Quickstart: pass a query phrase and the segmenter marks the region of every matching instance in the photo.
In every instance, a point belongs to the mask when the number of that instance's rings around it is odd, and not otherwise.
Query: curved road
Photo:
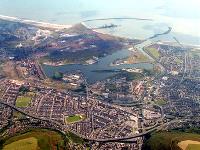
[[[172,121],[159,126],[154,127],[151,129],[147,131],[137,134],[129,136],[116,138],[100,139],[98,139],[88,138],[73,131],[69,131],[79,136],[84,139],[91,141],[98,142],[125,142],[126,140],[130,140],[134,138],[140,137],[145,135],[156,130],[158,130],[162,128],[162,127],[170,124],[171,123],[180,122],[180,120],[174,120]],[[14,106],[1,101],[0,100],[0,104],[1,104],[17,111],[29,117],[43,121],[49,122],[54,124],[60,127],[63,127],[63,125],[55,121],[47,119],[41,118],[38,117],[27,113],[18,108]],[[64,130],[63,132],[62,130],[61,132],[65,134]]]

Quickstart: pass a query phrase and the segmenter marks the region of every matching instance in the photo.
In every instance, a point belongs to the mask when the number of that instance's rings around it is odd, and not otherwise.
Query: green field
[[[162,99],[156,99],[158,100],[154,100],[155,104],[156,104],[160,106],[166,105],[167,103],[167,101]]]
[[[169,132],[163,132],[153,133],[149,139],[145,142],[144,146],[144,150],[176,150],[180,150],[180,147],[177,145],[179,142],[187,140],[200,141],[200,134],[190,133],[183,132],[177,131],[173,131]]]
[[[16,106],[19,107],[27,107],[28,105],[31,101],[31,97],[27,96],[19,96],[16,101]]]
[[[145,78],[143,77],[145,76],[140,73],[132,72],[122,71],[119,73],[115,76],[113,76],[117,78],[126,77],[127,81],[138,80]]]
[[[84,140],[78,136],[74,134],[71,132],[67,132],[66,134],[68,139],[69,139],[70,142],[80,144],[84,144]]]
[[[146,48],[146,49],[151,55],[157,59],[160,57],[160,53],[159,52],[156,48],[150,47]]]
[[[65,118],[65,122],[68,123],[73,123],[81,121],[86,117],[83,115],[72,115],[70,116],[66,116]]]
[[[64,148],[64,141],[62,135],[61,135],[58,133],[57,132],[44,129],[34,129],[24,133],[18,134],[16,136],[6,139],[1,140],[0,143],[0,149],[7,150],[58,150],[56,149],[63,150]],[[12,148],[15,147],[14,149]]]
[[[181,64],[184,62],[180,59],[176,57],[175,60],[176,63],[180,65]]]
[[[189,144],[186,149],[187,150],[200,150],[200,144]]]
[[[10,144],[6,145],[3,149],[4,150],[37,150],[38,148],[38,143],[36,138],[32,137],[29,138],[20,140],[19,140]]]
[[[13,113],[13,117],[19,119],[21,119],[25,118],[25,115],[24,115],[19,112],[14,111]]]
[[[3,67],[0,63],[0,75],[4,74],[3,73]]]
[[[149,57],[140,52],[135,52],[134,54],[125,59],[126,60],[128,64],[140,63],[143,62],[150,62],[152,61],[148,58]]]

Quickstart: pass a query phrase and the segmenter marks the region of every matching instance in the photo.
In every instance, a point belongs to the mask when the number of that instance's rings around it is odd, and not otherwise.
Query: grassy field
[[[145,49],[151,54],[151,55],[157,59],[160,57],[160,53],[159,52],[156,48],[150,47]]]
[[[70,116],[66,116],[65,118],[65,122],[68,123],[73,123],[78,122],[84,119],[86,117],[83,115],[74,115]]]
[[[38,148],[38,142],[36,138],[32,137],[29,138],[20,140],[19,140],[10,144],[6,145],[3,149],[4,150],[37,150]]]
[[[50,87],[63,90],[64,88],[64,90],[68,89],[72,89],[72,86],[69,84],[64,82],[51,79],[47,79],[42,82],[42,83],[47,86]]]
[[[126,77],[127,81],[138,80],[142,79],[145,77],[140,73],[132,72],[122,71],[121,72],[114,76],[112,76],[117,78]]]
[[[25,118],[25,115],[22,114],[18,112],[14,111],[13,113],[13,117],[18,119],[22,119]]]
[[[16,101],[16,106],[19,107],[27,107],[28,105],[31,101],[31,97],[27,96],[19,96]]]
[[[141,63],[146,62],[150,62],[151,61],[147,56],[140,52],[136,52],[136,53],[133,54],[135,55],[132,55],[126,59],[127,63],[128,64]]]
[[[187,150],[200,150],[200,144],[189,144],[186,149]]]
[[[3,67],[4,63],[0,60],[0,75],[4,74],[3,73]]]
[[[155,104],[160,105],[161,106],[166,105],[167,101],[162,99],[156,99],[158,100],[154,100]]]
[[[191,133],[187,133],[183,132],[174,131],[172,132],[165,132],[153,133],[149,139],[146,142],[144,146],[144,150],[172,150],[170,149],[177,150],[181,150],[181,149],[178,145],[179,142],[187,140],[198,141],[200,141],[200,134]]]
[[[21,91],[19,92],[19,96],[17,97],[16,104],[17,107],[27,107],[30,103],[32,99],[36,94],[36,92],[34,91],[30,91],[30,90],[25,88],[21,88]]]
[[[84,142],[84,140],[78,136],[74,134],[71,132],[67,132],[66,134],[70,142],[79,144],[83,144]]]
[[[175,62],[180,65],[181,64],[184,62],[180,59],[178,57],[177,59],[176,57]]]
[[[29,148],[26,149],[28,150],[58,150],[56,149],[63,150],[64,148],[64,141],[62,136],[58,133],[54,131],[51,131],[43,129],[34,129],[27,132],[22,134],[22,133],[10,138],[6,139],[5,139],[2,141],[0,141],[1,145],[0,144],[0,149],[7,150],[25,150],[25,149],[21,149],[24,144],[24,148],[29,144]],[[7,149],[9,148],[13,148],[11,147],[15,146],[15,149]],[[37,145],[36,149],[34,149],[36,145]],[[23,142],[23,145],[22,144]]]
[[[186,141],[182,141],[178,143],[178,146],[183,150],[199,150],[200,148],[200,142],[196,141],[188,140],[184,140]]]

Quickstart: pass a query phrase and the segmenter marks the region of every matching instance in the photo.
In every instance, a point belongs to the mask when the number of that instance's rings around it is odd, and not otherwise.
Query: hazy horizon
[[[198,29],[200,25],[200,15],[199,11],[200,5],[200,1],[196,0],[153,0],[155,1],[143,0],[138,1],[136,0],[78,0],[74,1],[64,0],[36,0],[32,1],[22,0],[12,0],[12,2],[9,0],[0,0],[0,14],[5,15],[17,17],[24,19],[28,19],[53,23],[64,24],[75,24],[87,19],[103,18],[114,17],[137,17],[153,19],[161,23],[166,23],[173,27],[174,32],[186,35],[198,37],[200,38],[200,33]]]

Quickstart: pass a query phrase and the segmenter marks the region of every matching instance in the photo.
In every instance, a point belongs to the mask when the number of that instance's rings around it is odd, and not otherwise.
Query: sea
[[[74,24],[79,23],[85,20],[93,19],[106,18],[128,18],[126,17],[135,18],[142,18],[153,19],[153,23],[145,22],[146,23],[133,20],[120,20],[94,21],[89,22],[89,25],[97,26],[103,24],[117,23],[120,28],[115,29],[111,30],[104,30],[104,32],[110,33],[131,38],[144,38],[148,33],[153,34],[156,32],[160,31],[163,26],[169,26],[173,28],[171,34],[177,38],[180,42],[193,45],[200,45],[200,28],[199,30],[200,22],[200,0],[0,0],[0,14],[3,15],[17,17],[22,19],[26,19],[60,24]],[[166,40],[174,40],[167,37],[162,37]]]
[[[0,15],[16,17],[21,19],[25,19],[45,22],[57,24],[65,24],[72,25],[84,22],[89,28],[97,28],[106,25],[114,24],[118,26],[114,28],[95,29],[98,31],[118,36],[136,39],[146,39],[154,35],[167,31],[168,27],[172,27],[172,31],[169,34],[160,36],[152,41],[164,41],[175,42],[174,37],[182,44],[192,45],[200,47],[200,1],[198,0],[0,0]],[[114,74],[109,72],[100,73],[94,72],[94,69],[112,69],[133,68],[133,67],[149,69],[153,68],[153,64],[145,64],[121,65],[113,67],[109,66],[112,61],[130,56],[130,51],[124,49],[113,54],[100,59],[98,63],[91,65],[75,65],[53,66],[43,65],[44,70],[48,76],[52,76],[55,71],[59,71],[64,73],[78,70],[82,71],[88,80],[89,83],[93,83],[99,80],[102,80]]]

